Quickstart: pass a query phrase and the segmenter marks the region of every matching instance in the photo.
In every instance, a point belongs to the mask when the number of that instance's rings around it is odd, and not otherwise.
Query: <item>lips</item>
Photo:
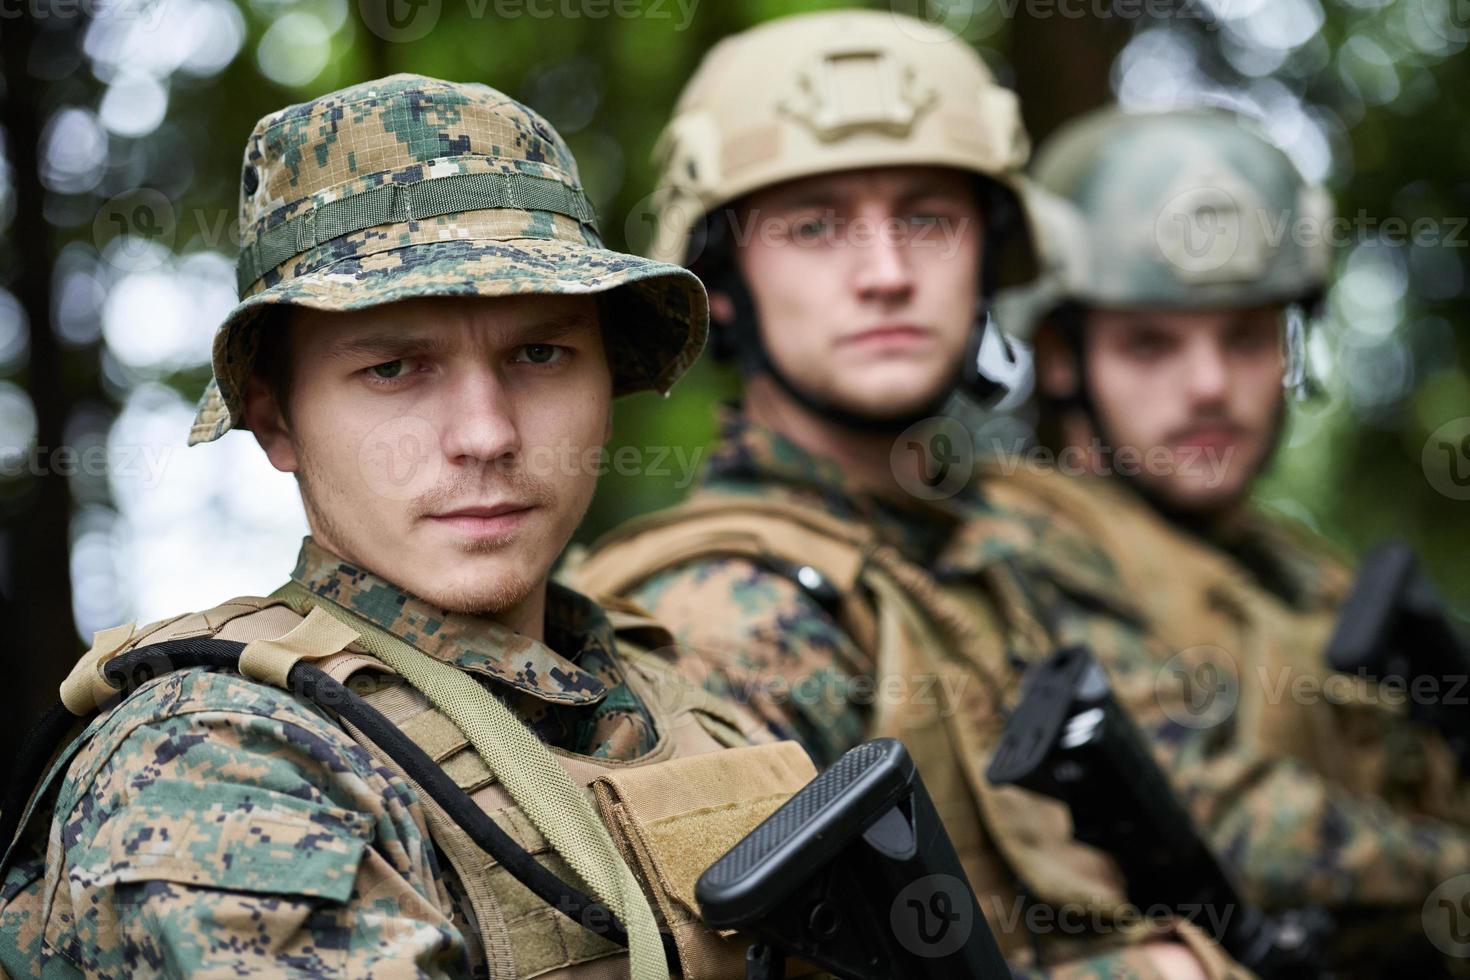
[[[508,535],[521,525],[535,509],[535,505],[512,503],[502,503],[493,505],[460,508],[427,516],[434,524],[452,529],[467,536],[478,538],[494,538]]]
[[[1189,430],[1170,440],[1174,445],[1182,448],[1223,449],[1237,444],[1243,435],[1239,430],[1232,427],[1211,427]]]
[[[460,517],[475,518],[492,518],[507,514],[529,509],[534,505],[507,502],[495,505],[466,507],[429,516],[437,518],[456,518]]]
[[[861,345],[898,345],[918,343],[926,341],[932,337],[934,331],[912,324],[901,323],[882,325],[845,336],[839,342],[840,344]]]

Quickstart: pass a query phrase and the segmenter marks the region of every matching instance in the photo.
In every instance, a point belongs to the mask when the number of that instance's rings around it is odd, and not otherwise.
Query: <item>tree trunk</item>
[[[0,748],[9,767],[21,735],[57,697],[58,686],[75,661],[80,647],[73,618],[69,557],[69,525],[72,501],[67,478],[43,466],[18,478],[27,482],[18,496],[18,509],[9,515],[6,556],[12,611],[17,617],[0,628],[8,690],[0,731]],[[28,59],[37,28],[27,13],[0,25],[0,58],[5,88],[1,114],[12,172],[15,213],[9,232],[13,260],[9,286],[23,308],[29,323],[29,355],[25,383],[36,412],[38,460],[63,444],[63,430],[71,402],[62,365],[62,353],[50,321],[53,260],[50,232],[42,210],[44,194],[39,175],[41,88],[28,72]]]

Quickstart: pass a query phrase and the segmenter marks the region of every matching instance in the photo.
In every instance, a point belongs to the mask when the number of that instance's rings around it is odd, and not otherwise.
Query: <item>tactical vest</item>
[[[743,976],[744,944],[723,938],[700,925],[693,887],[700,873],[815,775],[808,757],[794,742],[772,742],[753,719],[683,680],[648,649],[668,640],[660,628],[627,608],[609,609],[629,687],[648,708],[660,738],[650,753],[631,761],[600,759],[553,749],[558,761],[595,802],[598,813],[678,948],[684,978]],[[484,852],[429,794],[419,791],[420,824],[455,871],[479,928],[478,940],[493,977],[605,978],[628,975],[626,950],[578,926],[538,898]],[[313,658],[315,665],[376,708],[430,756],[517,843],[565,881],[570,870],[490,772],[455,724],[391,669],[353,644],[340,652]],[[279,598],[241,597],[201,613],[188,614],[135,630],[130,626],[97,634],[108,655],[164,641],[203,637],[242,642],[282,638],[305,619]],[[381,764],[410,782],[408,775],[349,723],[343,728]]]
[[[1097,940],[1060,927],[1028,931],[1026,910],[1033,902],[1056,909],[1085,910],[1115,927],[1127,903],[1125,883],[1111,857],[1072,838],[1070,812],[1059,802],[1018,788],[993,786],[984,775],[1005,723],[1002,707],[1015,701],[1021,674],[1007,663],[1008,654],[1034,661],[1049,652],[1050,643],[1014,575],[1001,562],[966,582],[942,583],[864,529],[792,501],[701,493],[681,506],[633,520],[602,540],[567,572],[574,586],[594,596],[621,596],[654,574],[692,562],[736,557],[769,567],[772,558],[789,567],[814,569],[836,588],[838,624],[868,656],[880,691],[885,678],[901,678],[916,695],[915,682],[934,680],[928,696],[876,697],[866,737],[894,737],[903,741],[917,765],[1003,951],[1011,958],[1039,941],[1049,962],[1098,952]],[[1218,951],[1201,953],[1213,976],[1223,975]],[[1186,928],[1180,936],[1197,947],[1207,942]]]
[[[1352,583],[1347,563],[1324,553],[1323,544],[1299,541],[1301,551],[1320,556],[1322,599],[1305,608],[1295,607],[1263,586],[1232,556],[1159,516],[1139,495],[1101,478],[1080,478],[1022,467],[985,483],[987,496],[999,505],[1022,513],[1042,512],[1069,522],[1107,553],[1148,620],[1150,634],[1161,641],[1165,655],[1176,659],[1168,668],[1188,677],[1209,661],[1233,677],[1234,704],[1230,719],[1239,743],[1263,754],[1294,756],[1328,780],[1352,792],[1377,796],[1411,812],[1464,822],[1465,811],[1456,789],[1458,769],[1446,745],[1403,723],[1403,711],[1369,681],[1332,673],[1323,656],[1340,606]]]

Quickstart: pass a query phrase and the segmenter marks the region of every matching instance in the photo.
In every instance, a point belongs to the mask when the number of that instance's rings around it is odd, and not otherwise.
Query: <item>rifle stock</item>
[[[1105,673],[1086,647],[1062,649],[1031,669],[1022,698],[1008,722],[987,776],[997,785],[1014,785],[1057,799],[1070,807],[1076,838],[1110,854],[1126,876],[1129,900],[1142,909],[1165,907],[1208,930],[1235,959],[1264,979],[1321,976],[1319,943],[1329,924],[1318,909],[1271,918],[1245,899],[1233,877],[1207,844],[1133,725],[1114,698]]]
[[[1412,548],[1400,541],[1388,541],[1374,549],[1362,562],[1351,592],[1344,603],[1325,656],[1333,671],[1403,684],[1415,694],[1409,701],[1410,717],[1440,732],[1456,755],[1462,773],[1470,774],[1470,713],[1464,700],[1470,677],[1470,646],[1457,630],[1422,571]],[[1429,679],[1443,696],[1427,700],[1419,694],[1420,679]]]
[[[696,885],[696,897],[710,926],[746,930],[764,941],[748,958],[747,977],[782,977],[784,955],[794,956],[849,980],[877,980],[895,977],[952,980],[1007,980],[1011,976],[919,775],[901,742],[878,738],[850,750],[705,871]]]

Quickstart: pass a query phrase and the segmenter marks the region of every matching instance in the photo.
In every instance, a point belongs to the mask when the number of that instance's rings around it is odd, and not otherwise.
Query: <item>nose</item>
[[[1229,363],[1225,352],[1213,337],[1206,336],[1207,331],[1199,331],[1200,335],[1195,337],[1189,346],[1187,388],[1191,399],[1198,403],[1218,402],[1225,399],[1229,391],[1231,381]]]
[[[489,366],[477,365],[461,372],[459,377],[444,389],[447,400],[442,409],[444,420],[443,447],[448,460],[465,463],[489,463],[514,458],[521,449],[514,402],[502,378]]]
[[[854,277],[854,287],[861,298],[872,301],[895,302],[909,298],[914,288],[913,270],[904,235],[883,226],[878,234],[868,236],[870,240],[853,249],[856,265]]]

